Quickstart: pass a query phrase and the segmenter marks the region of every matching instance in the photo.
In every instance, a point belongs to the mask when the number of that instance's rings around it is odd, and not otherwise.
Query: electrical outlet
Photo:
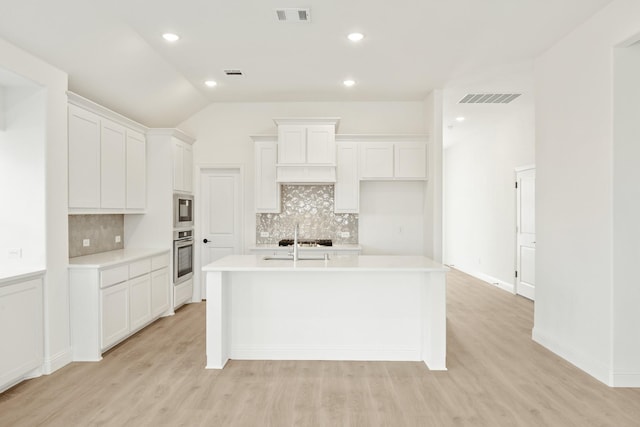
[[[83,239],[83,247],[89,247],[90,245],[90,239]]]
[[[350,232],[346,231],[344,231],[340,233],[340,236],[343,238],[349,238],[350,236]]]
[[[10,248],[7,253],[8,255],[8,259],[18,259],[22,257],[22,249],[20,248]]]
[[[269,236],[269,232],[268,232],[262,231],[264,232],[260,232],[260,237],[264,238],[268,238]]]
[[[120,243],[121,241],[121,237],[120,235],[116,235],[115,238],[115,243]]]

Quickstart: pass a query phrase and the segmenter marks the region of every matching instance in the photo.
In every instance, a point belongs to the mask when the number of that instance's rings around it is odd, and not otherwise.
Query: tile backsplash
[[[124,248],[124,215],[120,214],[107,214],[103,215],[69,215],[69,258],[74,257],[104,252]],[[83,239],[90,239],[90,246],[84,248],[83,243]],[[116,235],[121,237],[119,244],[115,242]]]
[[[335,244],[353,244],[358,243],[358,214],[334,214],[334,185],[282,185],[281,198],[281,212],[276,214],[272,213],[262,213],[256,214],[256,244],[275,244],[282,239],[293,239],[294,225],[299,223],[299,239],[332,239]],[[261,237],[261,232],[268,232],[270,237]],[[341,232],[348,232],[350,237],[341,237]]]

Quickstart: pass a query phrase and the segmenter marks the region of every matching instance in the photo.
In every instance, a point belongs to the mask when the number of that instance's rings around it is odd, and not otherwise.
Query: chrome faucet
[[[295,224],[294,233],[293,252],[293,258],[294,262],[298,260],[298,255],[299,257],[298,250],[298,240],[299,224],[297,223]]]

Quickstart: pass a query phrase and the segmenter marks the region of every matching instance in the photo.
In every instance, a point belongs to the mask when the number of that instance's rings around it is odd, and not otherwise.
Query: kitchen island
[[[263,255],[230,255],[205,266],[207,306],[206,331],[207,369],[222,369],[229,359],[252,360],[353,360],[424,361],[431,370],[446,370],[446,319],[445,276],[448,268],[428,258],[420,256],[336,256],[326,260],[265,260]]]

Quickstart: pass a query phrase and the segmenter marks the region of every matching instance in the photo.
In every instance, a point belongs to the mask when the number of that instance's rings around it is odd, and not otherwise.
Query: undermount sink
[[[262,260],[289,260],[293,261],[293,255],[283,254],[281,255],[274,255],[264,256]],[[325,260],[324,254],[311,254],[309,255],[299,256],[297,261],[310,260]],[[327,256],[326,260],[330,259]]]

